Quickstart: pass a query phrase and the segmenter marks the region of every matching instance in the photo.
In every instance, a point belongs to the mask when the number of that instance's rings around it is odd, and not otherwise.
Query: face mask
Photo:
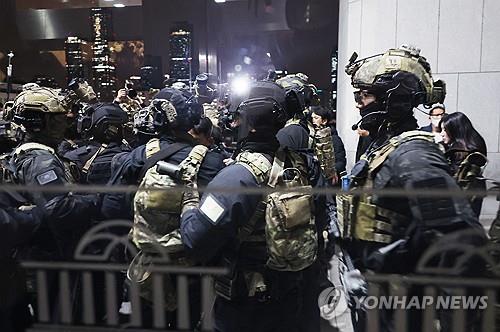
[[[376,112],[381,111],[381,105],[375,102],[373,102],[360,109],[360,113],[361,117],[365,117],[361,123],[360,126],[361,129],[368,130],[369,132],[376,133],[378,130],[384,118],[382,114],[375,114],[371,116],[369,114]]]

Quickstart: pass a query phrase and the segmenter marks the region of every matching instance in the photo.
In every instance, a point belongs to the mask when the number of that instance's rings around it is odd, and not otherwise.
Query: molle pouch
[[[179,191],[169,191],[168,188],[176,186],[175,182],[170,176],[158,174],[155,167],[151,167],[147,172],[141,184],[141,189],[136,194],[134,198],[134,223],[139,224],[156,235],[158,241],[160,237],[171,232],[179,227],[179,221],[182,193]],[[152,244],[148,236],[142,235],[141,227],[134,227],[132,230],[132,239],[138,248],[148,250],[142,246]]]
[[[340,238],[345,239],[351,239],[351,226],[354,218],[353,215],[353,196],[348,194],[337,194],[336,196],[337,214],[337,218],[340,235]]]
[[[147,252],[155,252],[154,247],[158,245],[164,248],[176,250],[177,246],[176,240],[178,236],[176,231],[179,227],[181,209],[182,191],[176,190],[169,190],[179,186],[175,179],[168,175],[159,173],[157,167],[152,167],[147,170],[133,201],[134,209],[134,226],[131,232],[131,239],[138,248]],[[187,157],[183,160],[179,166],[186,178],[195,179],[197,173],[205,155],[207,148],[203,146],[196,146],[191,151]]]
[[[332,139],[331,133],[331,129],[328,127],[316,130],[314,136],[314,148],[315,154],[320,164],[322,170],[324,174],[327,179],[331,179],[335,175],[336,171],[335,166],[335,157]]]
[[[392,228],[391,219],[395,219],[397,214],[391,211],[387,210],[365,201],[360,201],[357,206],[356,217],[356,222],[354,228],[353,234],[355,238],[361,240],[382,243],[390,243],[392,240]]]
[[[288,188],[297,188],[297,192],[277,192],[269,195],[267,199],[266,218],[266,225],[265,229],[266,237],[266,242],[269,256],[267,266],[273,270],[284,271],[299,271],[311,265],[316,258],[317,252],[317,233],[315,225],[314,210],[314,203],[312,195],[308,192],[312,189],[310,185],[304,185],[301,179],[299,170],[293,169],[285,169],[282,174],[295,173],[294,177],[290,180],[283,180],[283,187]]]
[[[223,260],[223,264],[228,267],[230,272],[228,275],[224,275],[215,277],[215,284],[214,286],[216,294],[227,300],[234,301],[234,300],[243,299],[248,297],[248,289],[242,272],[236,269],[236,262],[231,260],[226,257]]]
[[[291,230],[296,227],[306,225],[308,225],[311,221],[314,209],[314,203],[312,195],[308,193],[313,188],[309,185],[305,185],[300,175],[300,170],[293,168],[288,168],[283,170],[282,176],[283,186],[284,188],[297,189],[297,192],[275,193],[268,196],[269,203],[268,204],[273,206],[272,210],[274,213],[273,217],[280,225],[285,230]]]

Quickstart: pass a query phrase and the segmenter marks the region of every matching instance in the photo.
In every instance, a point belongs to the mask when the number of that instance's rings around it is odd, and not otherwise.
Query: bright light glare
[[[250,79],[246,76],[240,76],[234,78],[231,83],[231,91],[237,95],[241,95],[240,96],[244,95],[248,93],[250,89],[250,83],[251,83]]]
[[[226,0],[215,0],[215,3],[222,3],[226,2]]]
[[[125,7],[125,5],[121,3],[117,3],[113,5],[113,6],[117,8],[121,8]]]

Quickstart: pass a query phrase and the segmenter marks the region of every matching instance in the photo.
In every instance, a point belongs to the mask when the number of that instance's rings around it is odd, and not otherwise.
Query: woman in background
[[[346,167],[347,163],[346,158],[346,153],[343,142],[338,133],[335,127],[333,119],[333,112],[325,107],[319,106],[312,106],[311,109],[311,122],[315,128],[320,128],[325,126],[329,126],[331,130],[332,142],[334,150],[335,158],[335,168],[337,172],[337,183],[341,176],[340,174],[346,171]]]
[[[486,162],[487,150],[485,141],[473,126],[469,118],[464,113],[456,112],[455,113],[445,114],[442,119],[439,125],[441,129],[441,135],[443,139],[442,143],[444,144],[446,150],[445,155],[449,162],[452,174],[458,179],[462,164],[467,158],[473,162],[473,158],[468,158],[473,153],[479,153],[484,155],[484,162],[478,161],[479,167],[484,166]],[[483,198],[481,197],[473,197],[470,199],[472,208],[477,216],[479,216]],[[466,189],[487,189],[484,180],[477,179],[466,186]]]

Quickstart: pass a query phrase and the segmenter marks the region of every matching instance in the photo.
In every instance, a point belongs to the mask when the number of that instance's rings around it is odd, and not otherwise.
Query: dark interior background
[[[114,33],[113,40],[145,40],[145,64],[161,62],[163,73],[169,73],[169,31],[178,22],[187,20],[193,27],[194,50],[193,65],[194,71],[214,73],[224,82],[228,72],[234,71],[234,66],[240,64],[253,75],[262,75],[269,66],[294,72],[300,71],[308,74],[312,82],[320,88],[331,90],[331,55],[337,49],[338,29],[338,0],[238,0],[216,3],[212,0],[142,0],[142,5],[111,9]],[[53,76],[60,85],[65,85],[65,66],[49,51],[64,50],[64,41],[67,36],[76,36],[90,41],[90,7],[99,5],[99,1],[67,0],[0,0],[0,70],[4,75],[7,62],[6,54],[11,50],[15,52],[13,81],[21,83],[31,81],[35,75]],[[249,66],[242,61],[245,56],[251,59]],[[0,72],[0,81],[5,80]]]

